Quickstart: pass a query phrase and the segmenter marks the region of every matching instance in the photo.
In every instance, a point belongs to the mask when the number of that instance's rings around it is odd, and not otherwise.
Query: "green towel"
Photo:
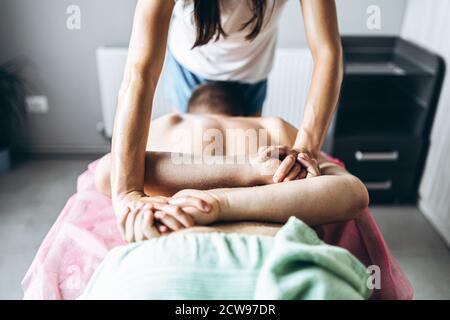
[[[363,265],[346,250],[327,245],[320,241],[314,231],[298,219],[292,217],[287,224],[273,237],[227,233],[178,234],[113,249],[97,269],[80,299],[212,299],[216,300],[239,299],[363,299],[370,297],[370,291],[366,285],[368,275]]]
[[[316,233],[304,223],[295,218],[290,218],[287,224],[280,229],[275,238],[271,252],[259,274],[255,291],[254,299],[279,299],[283,300],[294,299],[334,300],[341,299],[369,299],[371,292],[367,285],[368,276],[364,265],[346,250],[338,247],[328,245],[319,239]]]

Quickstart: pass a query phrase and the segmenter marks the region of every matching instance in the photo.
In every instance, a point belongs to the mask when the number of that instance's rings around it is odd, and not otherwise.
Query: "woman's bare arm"
[[[339,96],[343,74],[343,60],[341,40],[339,31],[335,0],[300,0],[304,21],[306,36],[313,60],[313,71],[308,94],[304,108],[304,115],[296,138],[293,146],[288,146],[291,148],[290,155],[285,158],[274,176],[274,182],[282,182],[292,169],[296,162],[301,162],[298,157],[302,158],[304,162],[308,163],[309,168],[307,177],[314,177],[320,175],[317,164],[314,160],[319,154],[336,107]]]
[[[301,4],[304,20],[306,35],[308,43],[313,59],[313,73],[305,107],[303,120],[300,127],[294,147],[300,149],[305,148],[316,156],[319,154],[322,145],[335,109],[338,100],[343,74],[343,62],[341,41],[338,24],[335,1],[333,0],[301,0]]]
[[[139,0],[137,4],[130,43],[128,56],[123,79],[119,94],[112,141],[112,151],[111,176],[112,196],[116,214],[121,215],[136,202],[145,198],[144,189],[145,152],[152,109],[152,102],[157,83],[160,75],[165,55],[169,24],[174,4],[174,1],[160,0]]]

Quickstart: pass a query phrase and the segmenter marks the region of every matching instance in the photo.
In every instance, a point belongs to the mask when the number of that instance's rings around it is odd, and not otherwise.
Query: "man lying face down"
[[[277,176],[280,162],[287,157],[295,159],[284,146],[292,146],[298,131],[282,119],[271,117],[239,117],[241,99],[232,86],[218,83],[211,83],[199,87],[191,96],[188,114],[170,114],[152,121],[150,128],[151,141],[147,147],[145,163],[145,193],[158,201],[150,203],[141,202],[138,207],[116,212],[119,227],[124,238],[129,242],[140,241],[173,231],[196,232],[236,232],[272,235],[293,215],[310,226],[350,220],[368,205],[368,194],[363,182],[323,156],[317,159],[321,173],[310,170],[312,160],[306,155],[292,168],[287,176]],[[100,161],[96,175],[96,185],[99,190],[109,196],[111,192],[110,173],[110,154]]]
[[[145,160],[145,193],[158,200],[149,205],[143,203],[137,208],[119,213],[118,222],[123,237],[129,242],[141,242],[116,248],[110,252],[92,277],[81,299],[365,299],[370,296],[365,267],[346,250],[324,244],[309,226],[349,220],[353,218],[368,205],[368,195],[365,187],[357,178],[322,156],[318,160],[321,173],[308,170],[311,159],[301,159],[302,166],[296,164],[286,177],[276,177],[281,160],[290,156],[282,145],[292,145],[298,131],[281,119],[270,117],[246,118],[238,116],[240,99],[231,87],[219,84],[208,84],[200,87],[194,92],[189,104],[189,115],[169,114],[151,122],[151,140]],[[110,158],[108,154],[100,161],[96,174],[96,183],[99,190],[109,196],[111,192],[110,175]]]

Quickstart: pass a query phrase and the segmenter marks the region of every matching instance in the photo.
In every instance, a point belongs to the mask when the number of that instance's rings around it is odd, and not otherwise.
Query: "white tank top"
[[[267,6],[263,28],[255,40],[249,41],[244,38],[252,31],[252,25],[241,31],[242,25],[253,17],[250,10],[251,0],[221,0],[221,21],[224,32],[228,35],[226,38],[222,37],[217,41],[211,40],[208,44],[191,49],[196,39],[196,32],[193,17],[193,0],[176,0],[172,20],[168,46],[172,54],[180,64],[195,74],[208,80],[225,81],[237,81],[245,83],[255,83],[267,78],[272,68],[277,39],[278,23],[281,10],[287,0],[267,0]]]

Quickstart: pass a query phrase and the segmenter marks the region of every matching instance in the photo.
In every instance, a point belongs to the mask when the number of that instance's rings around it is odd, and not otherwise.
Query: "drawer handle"
[[[355,159],[360,162],[369,161],[397,161],[399,157],[399,153],[398,151],[388,152],[368,152],[356,151],[355,154]]]
[[[365,185],[368,190],[390,190],[392,187],[392,181],[390,180],[383,182],[364,182]]]

